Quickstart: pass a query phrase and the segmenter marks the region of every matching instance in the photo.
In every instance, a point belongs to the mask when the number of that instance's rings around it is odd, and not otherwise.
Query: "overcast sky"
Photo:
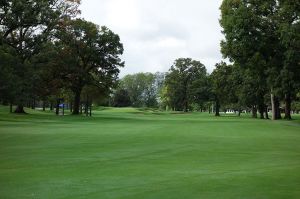
[[[144,72],[164,72],[168,70],[176,58],[189,57],[201,61],[207,68],[210,73],[213,69],[215,64],[222,59],[220,52],[220,41],[223,37],[221,33],[221,29],[218,21],[220,17],[220,13],[219,8],[222,0],[124,0],[82,0],[82,4],[80,8],[82,12],[82,17],[101,26],[105,25],[121,37],[121,41],[124,45],[124,53],[122,58],[125,62],[125,67],[121,71],[121,76],[131,73]]]

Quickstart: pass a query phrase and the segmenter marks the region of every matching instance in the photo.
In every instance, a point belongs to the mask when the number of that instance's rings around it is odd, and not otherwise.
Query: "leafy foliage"
[[[181,58],[174,61],[174,65],[170,69],[166,76],[166,80],[165,84],[166,88],[164,90],[164,97],[168,102],[170,107],[175,110],[179,110],[188,111],[190,103],[200,103],[201,100],[205,100],[207,97],[208,85],[206,68],[201,62],[193,60],[190,58]]]

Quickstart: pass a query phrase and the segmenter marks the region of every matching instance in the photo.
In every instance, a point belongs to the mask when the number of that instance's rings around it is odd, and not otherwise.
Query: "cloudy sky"
[[[124,53],[122,58],[125,62],[125,67],[121,71],[121,76],[131,73],[144,72],[155,72],[159,71],[164,72],[168,70],[176,58],[185,57],[189,57],[201,61],[207,68],[210,73],[213,69],[215,64],[222,59],[220,52],[220,41],[222,38],[221,30],[218,20],[220,16],[219,8],[222,0],[124,0],[82,0],[82,4],[80,8],[82,12],[82,17],[99,25],[105,25],[119,35],[124,46]]]

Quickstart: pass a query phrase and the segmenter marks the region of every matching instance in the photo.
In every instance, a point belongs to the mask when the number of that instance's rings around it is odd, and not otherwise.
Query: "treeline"
[[[159,107],[160,103],[160,92],[164,82],[165,74],[158,72],[154,74],[150,73],[140,73],[129,75],[127,75],[119,81],[118,87],[113,94],[111,101],[111,105],[117,107],[125,107],[129,106],[136,107],[151,107],[155,108]]]
[[[207,71],[205,67],[201,62],[187,58],[178,58],[171,67],[167,73],[139,73],[125,76],[119,82],[117,89],[115,89],[109,100],[112,106],[119,107],[141,107],[158,108],[162,110],[175,111],[195,111],[215,113],[216,116],[220,116],[220,112],[225,112],[230,109],[239,115],[243,112],[251,112],[253,117],[257,118],[259,112],[259,117],[269,119],[268,112],[272,111],[271,96],[269,93],[264,93],[264,107],[259,107],[258,97],[260,92],[257,86],[257,79],[247,75],[240,68],[233,64],[227,64],[223,62],[216,64],[216,68],[210,75]],[[289,110],[284,97],[280,98],[278,108],[280,114],[293,111],[295,113],[299,113],[300,109],[300,90],[298,89]]]
[[[243,111],[251,111],[253,117],[268,118],[268,112],[272,110],[272,119],[280,119],[283,112],[286,119],[291,119],[291,111],[299,111],[300,79],[300,2],[287,0],[268,0],[264,1],[248,0],[223,0],[221,7],[221,17],[220,21],[225,39],[221,43],[221,52],[228,61],[217,63],[214,71],[210,75],[201,62],[187,58],[178,58],[166,73],[140,73],[126,76],[118,80],[119,68],[125,66],[120,57],[123,52],[123,46],[118,35],[106,28],[78,18],[80,0],[41,0],[37,1],[17,0],[8,0],[0,2],[0,103],[12,105],[16,105],[15,113],[24,113],[24,106],[35,108],[37,103],[41,103],[44,110],[46,106],[58,110],[62,103],[67,104],[73,114],[79,114],[83,111],[87,114],[95,100],[104,105],[116,106],[151,107],[179,111],[213,111],[218,116],[220,111],[233,110],[240,114]]]
[[[205,67],[199,62],[188,58],[176,60],[174,64],[165,75],[163,86],[157,92],[156,96],[160,96],[156,102],[159,106],[180,111],[199,110],[213,110],[218,117],[220,110],[234,109],[239,114],[242,110],[251,111],[254,118],[269,118],[268,112],[272,110],[272,120],[280,119],[284,111],[284,119],[291,119],[291,111],[298,112],[299,108],[300,86],[300,2],[287,0],[268,0],[264,1],[248,0],[223,0],[221,7],[221,15],[220,24],[222,27],[225,38],[221,43],[221,51],[224,57],[228,59],[231,64],[223,62],[216,64],[216,68],[211,74],[207,74]],[[130,89],[126,90],[123,86],[123,94],[128,95],[129,102],[133,105],[141,104],[135,102],[135,98],[131,94]]]
[[[265,114],[270,100],[271,104],[272,114],[272,119],[281,119],[280,102],[284,101],[285,107],[285,119],[291,119],[291,104],[297,97],[299,91],[300,71],[300,2],[287,0],[248,1],[240,0],[224,0],[221,6],[221,18],[220,23],[223,29],[225,39],[221,44],[221,48],[222,54],[234,64],[229,70],[239,76],[240,80],[231,81],[231,84],[236,84],[235,88],[234,97],[242,104],[246,104],[252,107],[254,113],[257,108],[261,118],[267,117]],[[223,63],[216,68],[216,76],[224,70]],[[230,84],[225,84],[223,90],[227,87],[231,87]]]
[[[11,113],[13,105],[16,105],[15,113],[24,113],[24,106],[35,108],[37,103],[43,102],[43,110],[48,105],[52,110],[54,106],[58,111],[60,105],[64,103],[68,105],[73,114],[79,114],[83,106],[87,112],[94,100],[103,98],[109,95],[111,90],[116,84],[119,72],[119,68],[125,66],[119,57],[123,52],[123,46],[120,42],[119,36],[107,28],[96,25],[83,19],[78,18],[80,11],[78,7],[81,1],[77,0],[41,0],[37,1],[19,0],[7,0],[0,2],[0,101],[4,104],[11,104]]]

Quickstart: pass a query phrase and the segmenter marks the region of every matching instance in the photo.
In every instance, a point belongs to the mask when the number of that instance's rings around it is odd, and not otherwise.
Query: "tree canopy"
[[[205,66],[201,62],[194,60],[190,58],[181,58],[176,60],[170,69],[166,76],[165,87],[166,87],[164,95],[165,94],[169,100],[169,106],[174,110],[179,110],[188,111],[189,107],[192,103],[198,103],[200,98],[204,99],[207,95],[206,90],[207,83],[206,85],[207,72]]]
[[[291,119],[291,110],[298,110],[300,86],[300,1],[280,0],[268,0],[264,1],[250,0],[223,0],[220,8],[221,12],[220,24],[224,38],[220,45],[224,60],[217,63],[215,68],[210,75],[205,66],[199,61],[188,58],[177,58],[167,72],[127,74],[119,80],[120,69],[126,65],[121,58],[124,48],[119,36],[107,27],[98,25],[80,18],[80,0],[42,0],[38,1],[18,0],[0,1],[0,101],[4,104],[9,104],[12,113],[12,105],[16,105],[15,113],[24,113],[24,106],[34,108],[37,103],[42,104],[44,111],[46,106],[56,107],[56,114],[59,114],[59,108],[66,105],[73,114],[88,113],[94,101],[107,105],[120,106],[147,107],[178,111],[214,111],[216,116],[229,109],[239,113],[252,111],[252,117],[269,118],[269,111],[272,111],[272,119],[279,119],[284,111],[286,119]]]
[[[221,43],[221,47],[223,55],[238,66],[248,75],[245,79],[248,83],[252,83],[256,89],[252,94],[255,94],[256,100],[252,100],[252,107],[258,107],[262,119],[264,118],[263,114],[266,110],[266,98],[270,93],[272,107],[273,119],[280,119],[280,99],[285,98],[285,117],[290,120],[290,107],[291,101],[295,95],[297,86],[299,81],[299,53],[295,53],[299,48],[299,30],[296,34],[296,31],[299,27],[299,1],[281,1],[271,0],[265,1],[223,0],[221,8],[221,18],[220,23],[222,27],[225,38]],[[248,77],[253,77],[250,81]]]

